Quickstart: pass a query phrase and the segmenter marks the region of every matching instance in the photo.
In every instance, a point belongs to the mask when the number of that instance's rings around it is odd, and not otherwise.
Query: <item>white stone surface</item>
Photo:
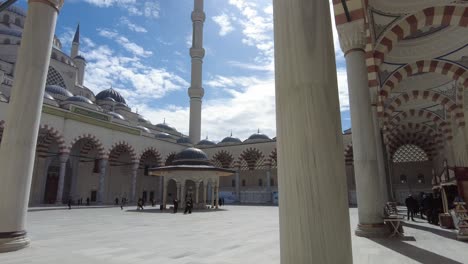
[[[223,206],[220,211],[196,212],[190,215],[162,213],[157,210],[150,212],[134,212],[132,206],[121,212],[120,208],[81,209],[41,211],[29,212],[28,219],[29,230],[32,241],[30,247],[20,251],[0,254],[0,264],[18,264],[33,263],[37,264],[64,263],[70,264],[93,263],[105,264],[112,263],[151,263],[178,264],[182,263],[201,264],[264,264],[279,264],[279,240],[278,207],[240,206]],[[419,229],[405,227],[405,234],[416,241],[403,241],[395,239],[378,239],[372,240],[352,235],[354,263],[364,264],[369,263],[390,264],[425,263],[429,264],[442,263],[468,263],[468,243],[448,238],[457,236],[453,231],[445,230],[424,223],[414,223]],[[357,223],[357,209],[350,209],[351,226],[355,227]]]

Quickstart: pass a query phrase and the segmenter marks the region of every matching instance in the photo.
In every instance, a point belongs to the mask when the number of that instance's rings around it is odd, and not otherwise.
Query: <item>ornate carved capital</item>
[[[64,3],[64,0],[29,0],[29,3],[35,2],[42,3],[48,5],[52,7],[58,12],[59,12],[62,7]]]
[[[337,26],[337,30],[338,32],[340,45],[342,50],[345,54],[352,50],[364,50],[366,43],[366,37],[364,24],[364,20],[360,19],[355,21],[340,25]]]

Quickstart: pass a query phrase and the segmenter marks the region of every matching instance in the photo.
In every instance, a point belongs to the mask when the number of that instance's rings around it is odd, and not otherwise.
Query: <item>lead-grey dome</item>
[[[138,115],[138,122],[142,123],[151,124],[150,120],[146,118],[141,115]]]
[[[227,137],[226,137],[219,143],[242,143],[242,142],[239,138],[235,138],[231,136]]]
[[[161,123],[163,124],[157,124],[156,126],[157,128],[169,131],[176,131],[176,129],[172,127],[165,123]]]
[[[122,115],[115,112],[108,112],[107,114],[111,115],[113,118],[120,120],[125,120],[125,119]]]
[[[205,153],[201,150],[197,148],[189,147],[191,148],[187,148],[176,154],[173,161],[173,165],[211,165],[211,164],[206,153]]]
[[[49,93],[45,92],[44,93],[44,98],[47,99],[55,101],[55,100]]]
[[[149,133],[151,133],[150,129],[146,128],[148,127],[140,126],[138,126],[136,127],[143,131]]]
[[[117,91],[112,88],[110,88],[105,90],[104,90],[99,93],[95,96],[96,100],[103,100],[109,97],[114,99],[116,102],[121,103],[127,105],[127,104],[123,96]]]
[[[155,134],[155,138],[162,139],[173,139],[173,138],[170,134],[166,133],[161,133],[163,132]]]
[[[26,11],[25,11],[21,8],[14,5],[10,5],[7,9],[7,11],[9,11],[13,13],[17,14],[21,16],[26,17]],[[6,1],[0,1],[0,4],[2,4]]]
[[[207,139],[204,139],[197,143],[197,146],[211,146],[216,145],[215,143]]]
[[[89,104],[93,105],[94,103],[92,101],[85,97],[81,96],[77,95],[79,96],[73,96],[65,100],[65,102],[77,102],[82,103]]]
[[[71,92],[64,88],[60,86],[56,85],[48,85],[45,87],[45,91],[50,94],[53,95],[60,95],[68,98],[73,97],[73,94]]]
[[[191,142],[190,138],[186,137],[180,137],[176,142],[180,144],[192,144],[192,140]]]
[[[271,140],[267,135],[259,133],[254,133],[256,134],[253,134],[245,141],[250,140],[269,140],[267,141]]]

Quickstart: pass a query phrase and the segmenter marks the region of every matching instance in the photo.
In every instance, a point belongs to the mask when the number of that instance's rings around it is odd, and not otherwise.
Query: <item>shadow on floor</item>
[[[137,213],[173,213],[173,209],[160,210],[159,208],[146,208],[143,210],[130,209],[124,208],[125,213],[126,212]],[[201,213],[213,213],[222,211],[226,211],[228,210],[224,209],[218,208],[220,209],[194,209],[192,210],[192,214]],[[182,208],[178,210],[177,214],[182,214],[184,213],[184,209]]]
[[[80,206],[72,206],[71,209],[68,208],[68,206],[56,207],[37,207],[39,208],[30,207],[28,208],[28,212],[46,211],[57,210],[68,210],[85,209],[96,209],[109,208],[113,208],[113,207],[117,208],[117,206],[108,205],[98,206],[89,206],[84,205]]]
[[[462,263],[429,251],[415,246],[410,244],[406,243],[399,239],[374,238],[369,240],[371,240],[385,247],[401,254],[405,256],[421,263],[428,264],[464,264]]]
[[[449,231],[446,231],[439,229],[425,226],[417,225],[407,222],[403,223],[403,226],[420,230],[430,232],[436,235],[437,235],[450,239],[457,240],[457,234]]]

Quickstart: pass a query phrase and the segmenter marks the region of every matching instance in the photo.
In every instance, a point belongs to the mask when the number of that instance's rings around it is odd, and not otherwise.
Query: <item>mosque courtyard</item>
[[[0,264],[51,263],[98,263],[102,264],[113,263],[217,264],[280,263],[279,238],[278,207],[268,206],[223,206],[219,211],[196,211],[190,215],[162,213],[154,207],[147,207],[145,211],[136,211],[134,207],[128,207],[121,211],[119,207],[105,208],[83,208],[48,210],[52,208],[32,208],[28,214],[28,228],[32,242],[29,248],[14,252],[0,254]],[[468,243],[457,241],[454,232],[429,225],[418,218],[416,222],[410,222],[405,225],[405,238],[369,239],[352,235],[354,263],[364,264],[369,263],[442,263],[446,264],[459,263],[468,263]],[[357,223],[357,209],[351,208],[350,213],[352,231]]]

